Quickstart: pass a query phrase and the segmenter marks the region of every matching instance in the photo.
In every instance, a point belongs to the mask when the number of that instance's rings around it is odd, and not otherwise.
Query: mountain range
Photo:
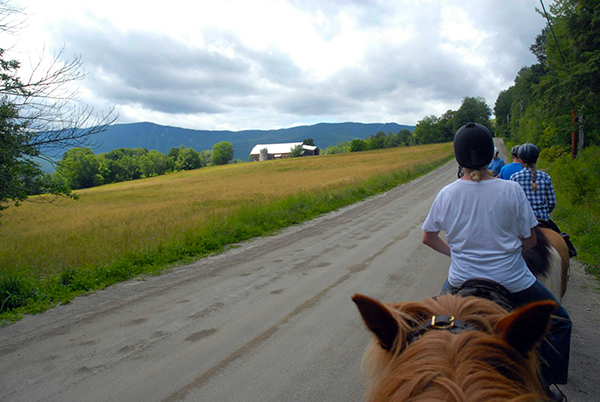
[[[212,149],[213,145],[222,141],[228,141],[232,143],[235,153],[234,158],[248,161],[249,155],[253,147],[257,144],[263,144],[301,142],[305,139],[312,138],[317,146],[323,150],[329,146],[359,138],[363,139],[380,131],[397,134],[401,129],[407,129],[412,132],[415,127],[393,123],[327,123],[272,130],[216,131],[208,130],[196,130],[160,125],[148,122],[117,124],[109,126],[106,131],[92,138],[98,145],[93,148],[95,154],[107,152],[113,149],[124,148],[146,148],[150,150],[156,150],[166,154],[171,148],[183,145],[187,148],[192,148],[197,151]]]

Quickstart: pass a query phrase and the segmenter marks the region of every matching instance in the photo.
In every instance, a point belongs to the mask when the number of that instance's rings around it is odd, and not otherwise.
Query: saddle
[[[492,280],[484,278],[474,278],[463,283],[456,294],[462,296],[473,296],[490,300],[495,302],[506,309],[511,310],[516,307],[516,303],[514,299],[513,294],[502,285]]]
[[[538,227],[550,229],[560,234],[563,239],[567,245],[569,254],[569,258],[577,257],[577,252],[575,248],[570,240],[570,236],[566,233],[561,231],[554,221],[550,220],[546,220],[538,219]]]

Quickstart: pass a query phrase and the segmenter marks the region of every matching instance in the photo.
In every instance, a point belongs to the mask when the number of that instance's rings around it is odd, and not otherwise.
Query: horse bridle
[[[408,345],[418,340],[427,332],[433,330],[441,330],[448,331],[451,333],[461,333],[467,331],[477,331],[481,330],[469,323],[461,320],[456,320],[454,316],[441,315],[437,316],[434,315],[426,322],[420,326],[407,337],[407,345]]]
[[[473,296],[490,300],[509,310],[513,308],[515,304],[512,293],[503,286],[496,282],[485,278],[474,278],[465,282],[459,289],[456,294],[464,297],[469,296]],[[456,320],[454,316],[434,315],[409,335],[407,339],[407,346],[419,339],[427,332],[431,330],[446,330],[452,333],[461,333],[467,331],[477,331],[481,330],[469,323],[461,320]]]

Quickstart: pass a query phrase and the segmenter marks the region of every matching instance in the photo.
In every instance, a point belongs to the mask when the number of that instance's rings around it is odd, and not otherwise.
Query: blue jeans
[[[534,301],[553,300],[560,306],[553,313],[550,328],[545,340],[540,345],[541,364],[542,374],[545,386],[552,384],[567,384],[570,349],[570,340],[572,328],[572,323],[569,315],[565,309],[545,286],[537,279],[536,282],[529,288],[519,292],[513,293],[514,299],[518,307]],[[441,294],[456,294],[460,288],[452,286],[447,279],[442,288]]]

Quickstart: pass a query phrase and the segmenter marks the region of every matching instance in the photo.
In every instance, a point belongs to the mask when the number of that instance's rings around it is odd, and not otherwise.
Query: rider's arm
[[[522,250],[524,251],[535,246],[537,243],[537,239],[536,234],[533,227],[532,229],[531,227],[531,233],[530,237],[526,238],[521,238],[522,242]]]
[[[442,240],[439,236],[439,231],[435,232],[429,232],[425,231],[423,238],[423,243],[428,246],[437,251],[450,257],[451,252],[449,247],[447,243]]]

